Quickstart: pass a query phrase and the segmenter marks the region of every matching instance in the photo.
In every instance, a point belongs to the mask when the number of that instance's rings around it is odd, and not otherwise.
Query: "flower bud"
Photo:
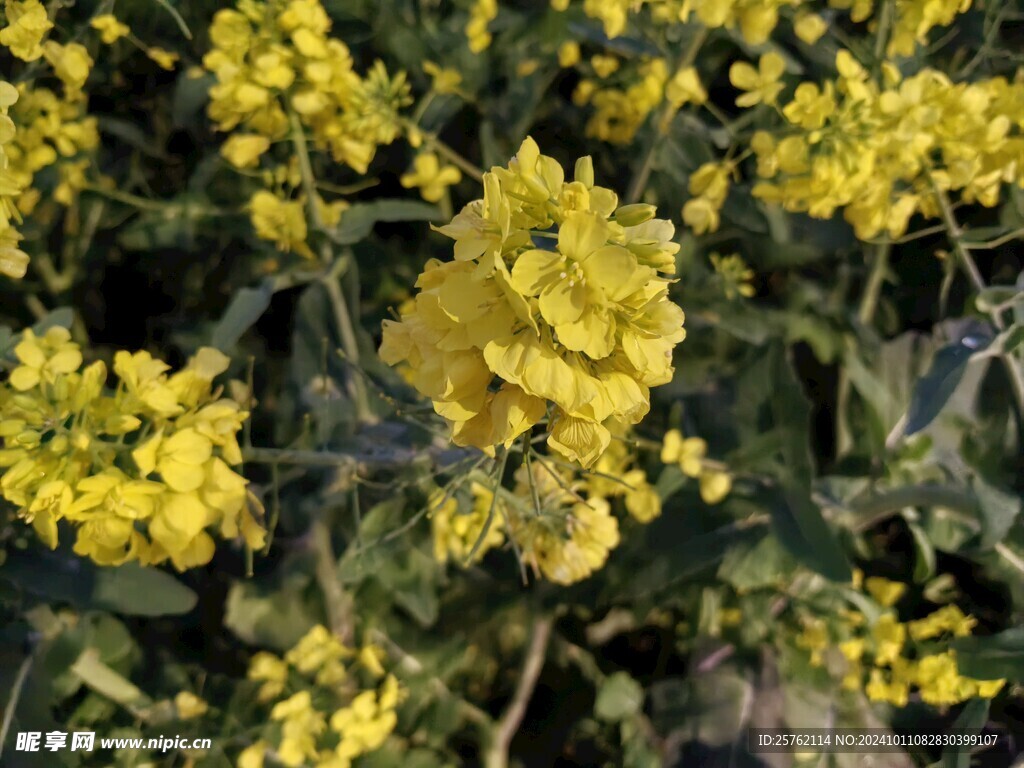
[[[625,227],[636,226],[652,219],[656,212],[656,207],[649,204],[638,203],[621,206],[617,209],[614,214],[616,222]]]
[[[574,179],[582,184],[589,189],[595,185],[593,162],[591,156],[585,156],[577,159],[574,170]]]

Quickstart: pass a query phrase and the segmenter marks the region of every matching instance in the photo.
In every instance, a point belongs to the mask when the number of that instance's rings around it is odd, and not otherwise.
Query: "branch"
[[[337,563],[330,537],[330,530],[325,521],[317,518],[310,530],[311,542],[315,557],[315,570],[317,582],[323,594],[329,626],[334,635],[347,645],[351,644],[354,630],[352,612],[352,598],[343,589],[338,578]]]
[[[32,664],[33,658],[30,654],[22,663],[17,673],[7,705],[4,710],[4,716],[0,728],[0,756],[2,756],[4,744],[8,735],[20,697],[22,689],[27,678]]]
[[[488,768],[506,768],[509,757],[508,753],[511,742],[521,724],[544,663],[555,617],[546,616],[537,619],[533,626],[529,645],[515,692],[506,709],[497,723],[485,756],[484,765]]]

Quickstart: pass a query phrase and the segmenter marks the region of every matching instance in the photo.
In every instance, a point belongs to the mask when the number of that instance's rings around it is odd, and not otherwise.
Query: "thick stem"
[[[484,758],[485,768],[507,768],[509,757],[509,747],[524,718],[528,704],[532,696],[545,660],[554,622],[553,616],[544,616],[536,620],[532,628],[530,641],[515,691],[506,709],[496,724]]]
[[[320,208],[320,200],[301,122],[297,114],[290,111],[292,138],[298,160],[311,223],[322,237],[322,254],[332,266],[320,281],[327,292],[333,311],[346,358],[356,368],[359,364],[358,342],[347,301],[338,282],[347,262],[340,259],[335,261],[333,252]],[[370,408],[367,390],[360,376],[354,374],[350,379],[351,392],[359,421],[372,423],[376,420]]]
[[[337,559],[334,553],[329,526],[321,519],[317,519],[309,530],[316,564],[315,569],[317,582],[323,594],[329,627],[334,634],[346,645],[350,645],[354,632],[352,598],[343,589],[338,578]]]
[[[634,203],[638,201],[649,179],[660,142],[668,132],[671,117],[675,108],[672,104],[666,101],[659,113],[654,125],[642,162],[632,177],[625,196],[625,203]],[[700,49],[708,35],[707,27],[701,27],[697,32],[693,40],[676,65],[676,69],[692,65]]]

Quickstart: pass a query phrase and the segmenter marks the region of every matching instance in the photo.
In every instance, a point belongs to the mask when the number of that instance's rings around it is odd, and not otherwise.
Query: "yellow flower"
[[[734,62],[730,68],[729,74],[730,82],[737,88],[746,92],[736,98],[737,106],[747,108],[762,103],[770,105],[775,103],[784,86],[780,80],[785,70],[785,60],[777,53],[771,51],[760,56],[757,70],[747,62]]]
[[[699,474],[699,487],[702,500],[709,505],[713,505],[722,501],[731,491],[732,479],[728,472],[705,470]]]
[[[306,243],[307,229],[305,214],[302,202],[285,200],[266,190],[260,190],[254,194],[249,203],[251,221],[259,237],[274,242],[279,250],[295,252],[306,258],[315,259],[315,256]]]
[[[489,514],[494,492],[475,481],[471,486],[473,505],[469,512],[460,512],[455,497],[443,500],[443,494],[440,490],[433,494],[430,503],[431,509],[430,516],[432,532],[434,557],[441,564],[452,560],[462,565],[477,543]],[[493,520],[485,538],[477,549],[474,559],[478,561],[491,549],[501,545],[505,538],[498,520],[502,517],[496,514],[497,520]]]
[[[171,52],[158,47],[148,47],[145,54],[162,68],[169,71],[174,69],[175,65],[179,59],[179,54]]]
[[[85,47],[77,43],[70,43],[63,45],[51,40],[46,42],[43,46],[43,55],[50,64],[58,78],[62,81],[69,92],[78,93],[88,78],[93,62]]]
[[[900,599],[906,590],[906,585],[902,583],[896,582],[880,577],[868,577],[864,583],[866,591],[881,605],[885,607],[890,607],[896,604]]]
[[[155,471],[159,472],[164,482],[172,489],[183,493],[196,490],[204,483],[204,465],[211,457],[213,445],[209,439],[190,427],[173,433],[170,437],[165,438],[162,430],[132,451],[132,456],[142,475],[146,476]]]
[[[479,53],[489,47],[492,38],[488,30],[488,25],[497,15],[498,9],[497,0],[475,0],[470,10],[470,17],[465,29],[465,33],[468,39],[469,49],[474,53]]]
[[[449,165],[442,166],[436,154],[432,152],[420,152],[414,160],[414,172],[402,175],[400,181],[404,188],[420,187],[421,195],[427,202],[437,202],[442,199],[448,187],[461,181],[461,173],[455,166]]]
[[[696,67],[688,66],[679,69],[666,86],[665,95],[667,100],[678,108],[686,103],[703,104],[707,101],[707,93],[701,82]]]
[[[707,444],[702,438],[693,437],[684,439],[682,433],[675,428],[665,433],[661,454],[661,462],[668,464],[677,463],[685,476],[696,478],[700,477],[703,471],[702,461],[707,453]]]
[[[611,515],[610,506],[606,500],[595,497],[572,505],[567,522],[568,538],[556,531],[544,529],[542,523],[535,527],[532,541],[520,542],[524,550],[524,556],[533,562],[549,580],[562,585],[569,585],[585,578],[603,566],[611,550],[620,544],[617,519]]]
[[[821,666],[823,662],[822,652],[828,648],[829,638],[827,627],[822,619],[808,619],[796,639],[796,646],[811,651],[810,662],[812,666]]]
[[[269,746],[267,742],[260,740],[245,748],[239,755],[237,761],[237,768],[263,768],[266,754]]]
[[[929,639],[939,636],[946,632],[950,632],[955,636],[968,636],[976,623],[976,619],[964,614],[958,606],[952,604],[943,607],[922,618],[908,623],[908,629],[911,637],[916,640]]]
[[[755,274],[737,253],[724,257],[718,254],[711,254],[710,259],[715,272],[723,282],[726,298],[732,300],[735,296],[752,297],[756,291],[750,281],[754,278]]]
[[[180,719],[184,720],[198,718],[205,714],[209,710],[209,706],[203,699],[188,691],[181,691],[174,697],[174,704]]]
[[[259,165],[260,156],[270,148],[270,139],[255,133],[233,133],[220,148],[220,154],[229,163],[237,168],[251,168]]]
[[[808,45],[814,45],[824,35],[828,28],[828,25],[820,15],[813,13],[799,13],[793,24],[795,34],[799,39]]]
[[[43,55],[42,41],[54,24],[49,20],[46,9],[39,0],[26,0],[22,2],[15,0],[7,0],[4,10],[7,24],[0,32],[0,43],[8,48],[14,56],[24,61],[34,61]]]
[[[30,328],[23,332],[23,339],[15,348],[15,354],[20,363],[11,373],[9,382],[16,390],[25,391],[38,386],[42,383],[54,384],[58,377],[78,370],[82,363],[82,356],[77,344],[71,341],[70,332],[63,327],[52,327],[39,339]]]
[[[286,663],[276,656],[267,652],[257,652],[250,661],[247,676],[249,680],[258,681],[263,683],[257,695],[258,701],[267,701],[278,697],[284,690],[288,676],[288,667]]]
[[[875,645],[874,656],[875,664],[880,666],[892,664],[900,654],[904,644],[907,632],[905,625],[901,624],[893,613],[886,613],[881,616],[872,628],[872,637]]]
[[[569,68],[574,66],[581,60],[581,52],[579,44],[575,41],[566,41],[559,46],[557,54],[558,58],[559,66],[563,68]]]
[[[102,14],[94,17],[90,22],[90,26],[99,31],[102,42],[109,45],[130,34],[130,28],[125,24],[120,21],[112,14]]]
[[[865,686],[865,693],[871,701],[887,702],[899,707],[905,706],[908,700],[909,692],[909,685],[905,682],[893,680],[887,680],[883,670],[875,668],[871,671],[869,683]]]
[[[431,89],[438,94],[459,94],[462,81],[462,75],[457,70],[449,68],[443,68],[431,61],[423,61],[423,71],[432,78]]]
[[[619,69],[619,60],[613,56],[599,54],[591,57],[590,62],[597,76],[602,79],[605,79]]]

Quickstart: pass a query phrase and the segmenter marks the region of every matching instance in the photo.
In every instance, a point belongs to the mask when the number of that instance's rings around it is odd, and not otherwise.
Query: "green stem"
[[[516,687],[511,700],[495,726],[485,753],[483,763],[486,768],[507,768],[509,761],[509,750],[511,743],[521,724],[543,667],[554,623],[553,616],[542,616],[537,619],[532,627],[530,640]]]
[[[322,236],[321,255],[332,267],[320,280],[328,295],[333,310],[346,359],[358,369],[360,357],[357,338],[350,309],[339,283],[340,277],[347,265],[347,259],[335,259],[319,204],[320,200],[302,125],[298,115],[293,111],[289,111],[292,134],[292,139],[299,165],[310,218],[314,227]],[[370,407],[366,387],[360,376],[354,375],[349,378],[358,421],[370,424],[376,420]]]
[[[855,499],[846,506],[846,527],[858,532],[866,530],[909,507],[945,507],[976,516],[978,508],[977,500],[966,490],[945,486],[924,484],[895,488]]]
[[[433,134],[423,133],[424,140],[429,147],[458,167],[465,173],[472,178],[481,183],[483,182],[483,176],[484,172]]]
[[[4,709],[4,714],[0,729],[0,756],[2,756],[4,744],[8,735],[22,691],[32,665],[33,656],[29,655],[22,663],[16,676],[7,704]]]
[[[337,571],[337,560],[332,545],[330,528],[324,520],[318,518],[313,524],[310,531],[312,547],[315,558],[315,570],[317,582],[323,595],[329,626],[333,633],[346,645],[350,645],[354,633],[352,597],[342,588]]]
[[[634,174],[629,184],[625,198],[625,203],[634,203],[638,201],[649,179],[660,142],[667,135],[671,116],[675,107],[670,103],[666,101],[659,113],[646,148],[642,162]],[[707,28],[702,26],[697,32],[693,41],[676,64],[675,71],[683,67],[692,65],[709,32]]]

